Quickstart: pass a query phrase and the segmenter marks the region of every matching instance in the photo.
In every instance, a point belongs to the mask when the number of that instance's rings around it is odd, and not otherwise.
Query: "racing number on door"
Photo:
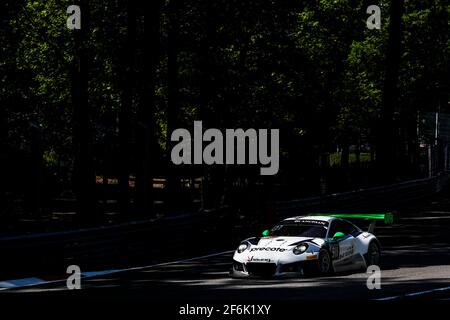
[[[334,259],[338,259],[339,257],[339,244],[337,243],[331,243],[330,246],[330,248],[333,260]]]
[[[338,232],[344,233],[345,237],[331,244],[331,249],[333,258],[337,260],[341,260],[351,256],[354,254],[354,238],[351,234],[353,228],[352,225],[342,220],[336,220],[331,223],[330,231],[331,237]]]

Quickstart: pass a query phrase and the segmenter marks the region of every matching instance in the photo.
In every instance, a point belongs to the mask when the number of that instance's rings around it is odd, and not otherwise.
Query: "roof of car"
[[[295,217],[291,217],[284,220],[285,221],[290,221],[307,220],[312,220],[329,222],[336,219],[337,218],[326,216],[297,216]]]

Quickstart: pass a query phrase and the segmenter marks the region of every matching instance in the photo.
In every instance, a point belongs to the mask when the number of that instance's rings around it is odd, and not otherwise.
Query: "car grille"
[[[291,264],[286,264],[282,266],[280,272],[300,272],[303,264],[301,263],[289,263]]]
[[[244,271],[244,267],[243,264],[235,261],[234,260],[233,265],[234,270],[239,271]]]
[[[255,263],[250,262],[246,264],[246,268],[249,274],[257,276],[270,276],[274,275],[276,271],[276,267],[277,267],[275,263]]]

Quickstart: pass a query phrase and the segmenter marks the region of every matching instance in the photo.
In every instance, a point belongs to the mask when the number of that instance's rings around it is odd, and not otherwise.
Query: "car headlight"
[[[294,246],[293,253],[297,255],[304,253],[308,248],[308,244],[307,243],[303,243],[301,244],[300,244],[295,247]]]
[[[238,248],[237,251],[239,253],[241,253],[246,250],[249,246],[249,244],[247,243],[241,243]]]

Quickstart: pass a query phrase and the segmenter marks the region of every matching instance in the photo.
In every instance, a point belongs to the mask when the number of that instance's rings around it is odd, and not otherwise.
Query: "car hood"
[[[262,237],[264,238],[260,238],[257,244],[252,246],[252,247],[263,248],[280,248],[287,249],[300,242],[309,241],[313,241],[318,244],[320,245],[322,244],[324,240],[319,238],[303,237]]]

